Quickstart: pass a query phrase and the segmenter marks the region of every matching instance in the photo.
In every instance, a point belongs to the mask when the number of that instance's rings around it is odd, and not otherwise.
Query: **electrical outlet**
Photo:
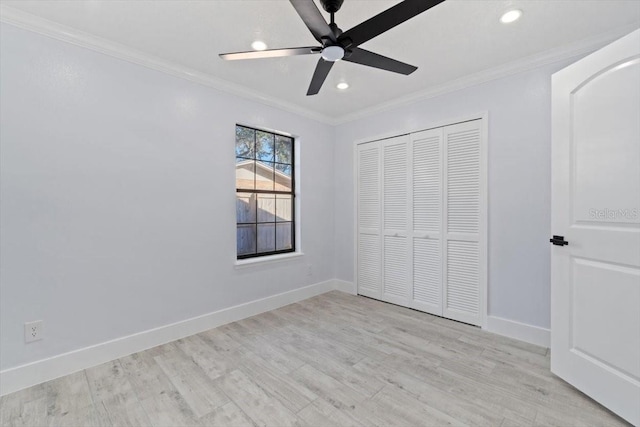
[[[309,264],[307,266],[307,276],[312,276],[313,274],[312,266],[313,265]]]
[[[43,337],[42,321],[40,320],[38,321],[29,322],[25,323],[25,342],[29,343],[34,341],[41,340]]]

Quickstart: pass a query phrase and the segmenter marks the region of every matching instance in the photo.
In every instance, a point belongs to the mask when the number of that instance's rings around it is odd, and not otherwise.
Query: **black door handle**
[[[554,245],[563,246],[568,245],[568,241],[566,241],[564,240],[564,236],[561,236],[553,235],[553,238],[550,239],[550,242]]]

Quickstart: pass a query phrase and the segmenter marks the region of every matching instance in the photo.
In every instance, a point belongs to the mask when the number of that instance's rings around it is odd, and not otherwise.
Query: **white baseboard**
[[[332,280],[323,282],[235,306],[189,319],[84,348],[16,367],[0,371],[0,395],[4,395],[119,358],[229,323],[249,317],[315,296],[336,289],[343,290]]]
[[[484,330],[536,345],[549,348],[550,344],[550,330],[548,329],[522,323],[494,316],[487,316],[487,326]]]
[[[357,291],[354,283],[352,282],[342,280],[338,279],[334,279],[333,282],[335,291],[336,290],[337,290],[353,295],[357,295]]]
[[[356,295],[355,283],[342,280],[333,279],[221,310],[95,345],[16,367],[0,371],[0,396],[110,361],[122,357],[223,325],[310,298],[332,290],[336,290]],[[548,348],[550,344],[550,330],[494,316],[487,316],[487,331]]]

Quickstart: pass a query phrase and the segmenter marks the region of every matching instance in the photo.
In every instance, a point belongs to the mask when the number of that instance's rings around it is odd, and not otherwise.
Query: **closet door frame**
[[[353,141],[353,189],[354,193],[353,202],[353,226],[354,230],[353,240],[354,244],[353,255],[353,266],[354,276],[353,289],[358,295],[358,195],[358,145],[376,142],[386,139],[475,120],[481,120],[480,173],[480,201],[479,238],[480,242],[479,251],[479,297],[480,317],[479,326],[483,329],[487,329],[488,307],[488,204],[489,197],[488,186],[488,154],[489,136],[488,132],[489,116],[489,111],[481,111],[481,112],[444,120],[434,121],[426,120],[413,125],[409,128],[401,128],[382,134],[374,135]]]

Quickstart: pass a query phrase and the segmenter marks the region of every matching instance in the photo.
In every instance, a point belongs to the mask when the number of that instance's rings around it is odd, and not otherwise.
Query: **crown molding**
[[[444,83],[413,94],[397,98],[345,116],[340,119],[333,120],[334,126],[358,120],[369,116],[456,91],[544,66],[588,54],[638,29],[637,25],[629,25],[564,46],[539,53],[486,70]]]
[[[118,43],[72,28],[5,5],[0,5],[0,21],[40,34],[95,51],[180,78],[272,107],[276,108],[327,124],[334,125],[334,119],[292,103],[277,99],[244,87],[176,63],[148,54]]]
[[[567,45],[530,56],[454,80],[405,96],[393,99],[339,118],[331,117],[286,101],[261,93],[176,63],[150,55],[129,47],[22,11],[5,5],[0,4],[0,21],[47,36],[108,55],[120,59],[218,90],[327,124],[334,126],[357,120],[376,114],[501,78],[589,53],[637,29],[637,25],[630,25]]]

